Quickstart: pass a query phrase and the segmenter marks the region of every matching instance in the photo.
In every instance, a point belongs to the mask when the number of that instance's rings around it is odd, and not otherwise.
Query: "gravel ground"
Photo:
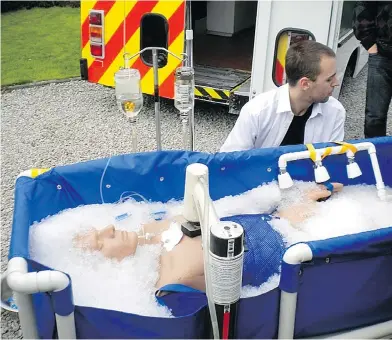
[[[15,90],[3,94],[1,102],[1,173],[1,268],[3,272],[6,268],[12,218],[14,181],[16,177],[21,171],[35,167],[51,167],[119,154],[132,152],[129,124],[116,108],[113,89],[81,81],[69,82]],[[216,152],[235,123],[237,116],[228,114],[226,108],[205,103],[197,103],[195,108],[196,150],[206,152]],[[349,79],[344,85],[340,99],[347,111],[346,139],[363,138],[363,127],[367,69],[365,67],[356,79]],[[182,149],[181,127],[176,110],[171,101],[164,100],[161,104],[162,118],[162,149]],[[139,116],[138,125],[139,151],[156,150],[154,105],[151,98],[147,98],[143,109]],[[1,330],[3,338],[22,338],[17,315],[2,310]],[[389,110],[388,135],[392,135],[392,106]]]

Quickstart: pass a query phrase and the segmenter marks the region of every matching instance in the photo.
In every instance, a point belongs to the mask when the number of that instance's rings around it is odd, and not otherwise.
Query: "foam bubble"
[[[302,223],[298,225],[298,228],[309,235],[310,240],[319,240],[378,229],[392,226],[392,214],[390,213],[392,206],[392,202],[381,201],[377,196],[377,192],[374,186],[364,185],[358,185],[344,188],[344,192],[334,194],[329,200],[318,204],[314,215]],[[391,192],[390,187],[386,191]]]

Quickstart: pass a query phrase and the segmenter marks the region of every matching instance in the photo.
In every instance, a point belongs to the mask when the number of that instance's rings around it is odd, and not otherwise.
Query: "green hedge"
[[[80,7],[80,1],[1,1],[1,12],[3,13],[11,11],[14,11],[22,9],[30,9],[36,7],[46,7],[44,8],[51,7]]]

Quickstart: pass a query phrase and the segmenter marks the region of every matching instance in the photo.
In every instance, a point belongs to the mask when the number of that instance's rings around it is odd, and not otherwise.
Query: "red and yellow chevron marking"
[[[284,85],[283,84],[284,80],[285,58],[288,48],[289,39],[288,38],[288,32],[285,32],[281,34],[279,38],[277,56],[275,70],[275,78],[278,84]]]
[[[140,29],[139,25],[141,17],[146,13],[159,13],[167,18],[169,25],[169,35],[168,50],[179,56],[184,50],[185,4],[185,0],[175,0],[169,1],[165,0],[157,1],[148,0],[130,1],[119,0],[110,2],[110,7],[107,1],[81,1],[82,29],[82,57],[87,59],[89,81],[109,86],[114,86],[114,75],[124,63],[123,55],[125,51],[132,55],[140,51]],[[105,11],[105,25],[104,29],[105,43],[105,58],[101,60],[91,57],[88,36],[88,13],[90,9],[101,9]],[[158,70],[158,74],[161,97],[174,98],[174,70],[182,63],[176,58],[169,54],[167,66]],[[129,64],[131,68],[137,68],[140,72],[142,79],[142,93],[153,94],[153,69],[144,65],[139,57],[134,57]],[[105,8],[102,3],[106,4]]]

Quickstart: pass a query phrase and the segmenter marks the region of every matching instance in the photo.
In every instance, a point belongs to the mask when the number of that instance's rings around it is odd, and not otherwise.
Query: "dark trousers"
[[[370,54],[368,64],[368,73],[366,99],[365,118],[365,125],[364,130],[365,138],[370,138],[375,137],[386,136],[387,115],[392,96],[392,59],[376,54]]]

